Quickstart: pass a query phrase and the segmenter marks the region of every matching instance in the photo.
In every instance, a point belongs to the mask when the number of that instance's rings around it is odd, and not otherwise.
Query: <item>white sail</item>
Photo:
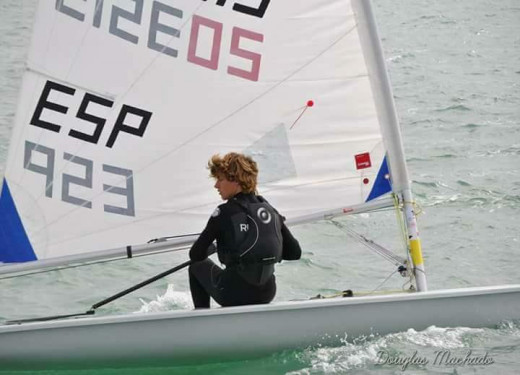
[[[215,206],[220,203],[204,165],[213,154],[234,151],[251,154],[260,165],[260,192],[290,220],[329,210],[359,206],[390,191],[385,155],[396,165],[381,133],[387,114],[382,114],[378,78],[369,77],[370,60],[363,30],[349,0],[306,1],[232,0],[225,1],[163,0],[91,0],[75,2],[40,0],[12,137],[0,201],[0,219],[5,229],[0,234],[0,261],[8,263],[50,259],[87,253],[99,255],[99,250],[144,243],[149,239],[170,235],[182,235],[200,232]]]
[[[0,200],[0,262],[23,262],[2,269],[34,263],[45,266],[67,260],[106,258],[128,245],[167,234],[187,234],[201,229],[217,202],[203,165],[213,152],[244,151],[258,159],[262,173],[260,191],[294,223],[344,212],[361,212],[386,206],[390,200],[380,197],[392,188],[403,205],[413,271],[419,293],[286,302],[214,309],[62,319],[89,315],[122,293],[93,305],[86,313],[42,317],[0,326],[0,361],[6,369],[34,369],[175,365],[266,355],[285,349],[301,349],[311,345],[341,345],[348,338],[436,326],[488,327],[520,317],[520,285],[428,292],[404,156],[392,96],[368,0],[307,0],[299,2],[259,0],[162,0],[158,1],[130,0],[41,1]],[[133,251],[164,248],[164,243],[132,246]],[[181,245],[185,240],[168,242]]]

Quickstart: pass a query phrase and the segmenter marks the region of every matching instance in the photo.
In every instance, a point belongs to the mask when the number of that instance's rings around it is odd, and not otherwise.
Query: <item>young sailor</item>
[[[276,291],[274,264],[283,260],[298,260],[301,255],[301,249],[298,242],[283,222],[284,218],[262,197],[256,194],[258,170],[256,162],[250,157],[236,153],[229,153],[224,156],[214,155],[208,163],[211,176],[216,179],[215,187],[225,203],[218,206],[211,216],[206,227],[190,250],[190,258],[193,262],[189,269],[189,278],[192,297],[195,308],[210,308],[210,296],[219,304],[223,306],[269,303],[274,298]],[[224,270],[207,257],[215,251],[213,240],[217,241],[217,252],[220,262],[226,266]]]

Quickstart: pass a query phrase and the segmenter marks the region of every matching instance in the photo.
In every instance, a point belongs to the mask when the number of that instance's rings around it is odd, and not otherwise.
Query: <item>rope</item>
[[[362,235],[357,233],[351,229],[347,228],[334,220],[329,221],[352,238],[358,242],[390,262],[397,266],[405,265],[407,263],[406,259],[399,256],[387,249]]]
[[[393,294],[398,293],[411,292],[415,290],[413,286],[407,289],[403,287],[411,281],[408,281],[404,284],[401,290],[394,290],[378,291],[391,277],[399,271],[397,270],[391,273],[388,277],[375,288],[369,292],[354,292],[350,289],[339,292],[334,294],[328,295],[323,295],[319,294],[314,297],[309,298],[312,299],[324,299],[342,297],[368,296],[378,292],[378,294]]]
[[[399,272],[403,277],[408,276],[409,280],[402,287],[409,283],[412,289],[415,276],[414,272],[410,272],[404,273],[404,269],[409,270],[411,265],[413,264],[408,246],[408,238],[406,225],[403,217],[401,213],[402,206],[399,202],[398,196],[393,194],[395,212],[398,225],[400,229],[403,246],[406,255],[406,259],[397,255],[391,251],[349,228],[344,226],[338,222],[331,219],[330,222],[349,236],[358,242],[390,262],[399,268],[395,271],[379,286],[368,294],[371,294],[382,286],[394,273]]]
[[[393,271],[386,279],[370,292],[366,295],[370,295],[377,291],[380,288],[395,274],[399,271],[397,270],[395,271]]]
[[[423,212],[421,205],[414,200],[415,201],[404,201],[403,203],[412,205],[413,206],[413,210],[415,214],[416,217],[420,216]]]

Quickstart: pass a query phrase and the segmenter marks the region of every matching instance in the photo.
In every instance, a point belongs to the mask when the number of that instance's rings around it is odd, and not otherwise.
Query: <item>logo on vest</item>
[[[245,224],[241,223],[240,226],[240,232],[247,232],[249,229],[249,224]]]
[[[261,221],[262,223],[266,224],[270,223],[272,217],[271,216],[270,212],[268,211],[263,207],[260,207],[257,212],[257,216]]]

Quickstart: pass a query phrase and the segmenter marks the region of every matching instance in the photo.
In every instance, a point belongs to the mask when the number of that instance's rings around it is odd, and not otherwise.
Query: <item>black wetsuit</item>
[[[276,287],[274,272],[274,261],[267,264],[255,263],[244,264],[238,261],[232,261],[228,254],[230,249],[243,246],[237,239],[237,232],[234,228],[236,217],[244,214],[244,207],[248,204],[267,203],[262,197],[251,194],[239,193],[216,209],[209,220],[206,227],[190,250],[190,258],[193,262],[189,269],[189,276],[191,292],[195,308],[208,308],[210,304],[210,296],[219,304],[223,306],[269,303],[275,297]],[[281,238],[282,253],[280,258],[288,260],[295,260],[301,257],[301,249],[298,242],[283,223],[283,219],[275,210],[271,208],[279,218],[280,227],[277,231]],[[225,264],[226,268],[222,269],[207,257],[214,251],[212,244],[215,239],[217,243],[217,251],[221,262]]]

